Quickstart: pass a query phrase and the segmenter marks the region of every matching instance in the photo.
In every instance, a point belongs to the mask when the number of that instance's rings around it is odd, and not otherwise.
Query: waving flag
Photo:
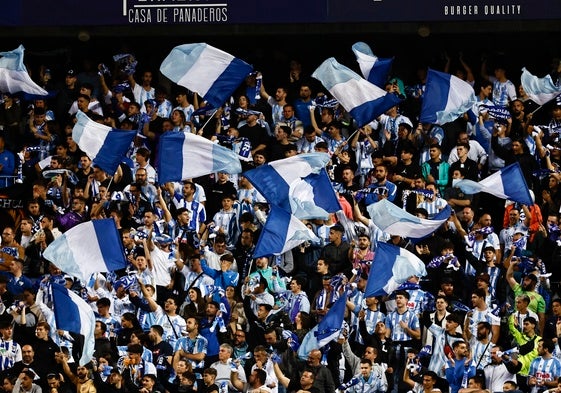
[[[271,205],[270,213],[262,230],[253,255],[253,258],[272,255],[279,255],[298,246],[306,241],[319,241],[319,239],[305,224],[289,212],[275,206]]]
[[[12,51],[0,52],[0,91],[12,93],[22,92],[44,96],[48,95],[48,92],[36,84],[29,75],[23,63],[24,52],[24,48],[21,44],[18,48]]]
[[[92,160],[94,164],[109,174],[114,174],[125,155],[133,140],[136,134],[135,130],[125,130],[115,129],[96,122],[92,120],[80,110],[76,115],[77,121],[72,132],[72,138],[78,145]]]
[[[428,72],[425,91],[421,109],[420,121],[425,123],[440,124],[444,124],[453,121],[471,109],[476,101],[475,93],[472,86],[468,83],[455,76],[442,72],[429,69]]]
[[[532,74],[524,67],[522,70],[521,79],[521,84],[524,90],[533,101],[540,105],[543,105],[552,100],[561,93],[561,86],[557,86],[553,81],[550,75],[547,75],[543,78],[538,78]]]
[[[314,72],[312,76],[320,81],[323,85],[339,102],[351,115],[356,121],[359,127],[366,125],[390,108],[398,104],[401,100],[394,94],[389,94],[384,90],[364,79],[354,72],[345,66],[340,64],[333,58],[329,58],[322,63]]]
[[[375,271],[377,274],[370,274],[367,283],[365,291],[365,297],[389,295],[412,276],[424,277],[427,273],[424,263],[416,256],[408,250],[386,243],[378,243],[375,253],[374,261],[372,263],[371,271]]]
[[[252,71],[254,67],[221,50],[204,43],[182,44],[174,48],[161,64],[160,71],[171,80],[179,85],[183,86],[200,95],[211,105],[216,108],[220,107],[232,94]]]
[[[381,88],[384,88],[393,63],[393,58],[382,59],[375,56],[368,44],[362,42],[353,43],[352,49],[355,55],[363,77],[375,85]]]
[[[398,234],[403,237],[408,237],[419,238],[430,234],[437,230],[447,220],[451,213],[451,207],[447,205],[444,212],[439,212],[439,219],[425,219],[419,218],[411,214],[385,199],[383,199],[378,202],[367,207],[368,212],[372,221],[383,231],[390,234]]]
[[[51,243],[45,250],[43,256],[57,266],[64,272],[79,278],[83,283],[87,283],[92,273],[115,271],[126,267],[126,261],[123,247],[120,236],[113,219],[100,219],[82,223],[73,227]]]
[[[521,203],[528,206],[532,206],[533,202],[525,179],[519,164],[520,163],[516,162],[503,168],[489,176],[479,182],[475,182],[467,179],[461,180],[457,185],[465,194],[474,194],[480,192],[485,192],[498,197]]]
[[[300,219],[322,218],[327,219],[328,215],[341,209],[329,178],[324,168],[329,161],[329,156],[325,153],[307,153],[271,162],[258,168],[247,171],[244,175],[271,205],[275,205],[293,214]]]
[[[242,170],[240,161],[237,154],[233,151],[227,148],[214,143],[203,137],[189,133],[177,132],[167,132],[160,137],[159,146],[158,175],[160,184],[172,181],[180,181],[185,179],[197,177],[216,172],[225,172],[231,174],[240,173]]]
[[[95,316],[91,307],[79,296],[72,291],[61,285],[52,282],[51,286],[53,298],[53,302],[54,314],[56,322],[56,328],[83,335],[84,337],[84,344],[79,362],[80,367],[86,364],[93,358],[95,343],[94,335],[95,321]]]
[[[344,319],[344,314],[347,298],[346,292],[342,294],[328,311],[324,318],[313,328],[305,335],[297,352],[300,359],[307,359],[308,354],[314,349],[318,349],[323,347],[333,340],[337,339],[340,334]]]

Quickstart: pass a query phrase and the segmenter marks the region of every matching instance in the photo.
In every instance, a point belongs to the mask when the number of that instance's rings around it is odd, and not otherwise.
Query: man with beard
[[[451,352],[448,356],[448,361],[446,365],[446,379],[450,386],[450,393],[458,393],[459,389],[461,388],[462,382],[466,375],[469,377],[476,375],[476,370],[473,364],[473,360],[470,355],[470,351],[466,342],[460,340],[452,343],[453,355]]]
[[[537,276],[533,273],[527,274],[523,279],[522,284],[519,284],[514,277],[514,267],[520,263],[521,259],[513,260],[511,258],[506,274],[507,281],[515,296],[518,296],[522,294],[529,296],[530,300],[529,309],[538,314],[539,320],[539,331],[543,333],[545,325],[545,300],[536,290],[536,286],[538,282]]]
[[[57,363],[61,364],[63,369],[64,373],[70,381],[70,382],[76,386],[76,391],[80,393],[96,393],[97,391],[93,381],[90,377],[90,370],[85,366],[78,366],[76,370],[76,374],[73,373],[68,365],[66,356],[62,352],[58,352],[55,358]]]
[[[499,341],[500,325],[500,319],[492,313],[490,307],[485,302],[486,295],[484,289],[478,288],[472,291],[471,298],[472,304],[474,308],[466,314],[464,325],[464,331],[466,339],[471,340],[472,336],[477,336],[480,322],[488,322],[491,326],[492,335],[491,340],[494,345]]]
[[[491,355],[490,353],[491,345],[489,337],[491,330],[491,325],[487,322],[479,322],[477,325],[477,332],[475,336],[472,336],[469,343],[473,359],[478,369],[482,370],[485,366],[491,362]]]
[[[397,186],[393,183],[387,180],[388,172],[387,166],[383,164],[380,164],[375,166],[374,174],[376,181],[370,184],[368,188],[372,191],[366,195],[365,200],[365,205],[368,206],[377,202],[383,199],[387,199],[391,202],[394,202],[397,194]]]

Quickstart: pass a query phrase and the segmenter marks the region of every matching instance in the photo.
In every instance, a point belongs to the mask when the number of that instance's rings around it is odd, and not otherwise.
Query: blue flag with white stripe
[[[204,43],[194,43],[181,45],[173,48],[160,67],[161,73],[174,82],[202,96],[211,106],[218,108],[228,99],[252,71],[253,67],[245,62],[221,50]]]
[[[253,258],[258,258],[263,256],[280,255],[285,252],[294,248],[307,241],[319,242],[319,238],[300,220],[290,213],[278,207],[272,205],[266,222],[262,229],[253,254]]]
[[[45,250],[43,256],[66,273],[79,278],[83,283],[87,283],[92,274],[100,272],[106,272],[124,269],[126,265],[124,249],[120,235],[113,219],[100,219],[86,222],[74,226],[52,242]]]
[[[442,72],[430,69],[428,71],[425,91],[421,109],[420,120],[421,122],[441,125],[453,121],[471,109],[477,100],[472,86],[468,83],[455,76]]]
[[[24,47],[21,45],[13,51],[0,52],[0,91],[3,92],[15,93],[22,92],[43,96],[50,94],[34,82],[29,75],[23,61],[24,55]]]
[[[552,100],[560,94],[561,94],[561,86],[556,85],[549,74],[542,78],[540,78],[532,74],[524,67],[522,70],[521,79],[521,84],[524,90],[533,101],[540,105],[543,105]]]
[[[516,162],[503,168],[489,176],[479,182],[475,182],[471,180],[465,179],[457,183],[456,187],[460,188],[465,194],[475,194],[481,192],[486,192],[499,198],[508,199],[529,206],[533,206],[533,202],[525,179],[519,163]]]
[[[365,290],[365,297],[389,295],[412,276],[422,277],[427,275],[426,269],[424,263],[416,255],[405,249],[386,243],[378,243],[372,265],[371,270],[376,272],[376,274],[370,274],[367,283]]]
[[[119,165],[122,161],[132,142],[137,133],[135,130],[123,130],[117,129],[95,122],[82,112],[78,111],[76,115],[77,122],[74,126],[72,133],[73,140],[77,143],[81,150],[87,154],[95,165],[111,175],[115,173]]]
[[[159,141],[158,178],[160,183],[176,181],[181,181],[189,178],[193,178],[217,172],[223,172],[231,174],[241,173],[242,169],[238,155],[232,150],[211,141],[201,136],[189,133],[177,132],[166,132],[161,136]]]
[[[321,348],[337,338],[340,334],[344,319],[344,314],[347,298],[346,292],[338,298],[338,299],[328,311],[324,318],[305,335],[300,346],[299,347],[297,352],[299,359],[307,359],[308,355],[312,350]]]
[[[383,199],[378,202],[367,207],[368,212],[372,221],[383,231],[390,234],[394,234],[410,238],[421,238],[430,234],[437,230],[447,220],[451,213],[451,209],[448,204],[438,215],[437,219],[423,219],[415,216],[385,199]]]
[[[362,74],[365,79],[377,86],[381,88],[384,88],[393,63],[393,58],[377,58],[372,51],[369,45],[363,42],[358,42],[352,45],[352,51],[354,52]]]
[[[347,110],[356,121],[359,127],[366,125],[390,108],[401,103],[399,97],[394,94],[388,94],[386,91],[364,79],[349,68],[339,63],[333,58],[328,58],[315,70],[312,76],[320,81],[330,94],[338,100],[345,110]]]
[[[300,219],[307,219],[318,218],[327,219],[329,214],[341,209],[340,205],[325,167],[329,161],[329,156],[325,153],[306,153],[279,160],[276,160],[243,173],[244,175],[270,204],[277,206],[293,214]]]
[[[95,346],[94,332],[95,324],[95,316],[91,307],[79,296],[72,291],[61,285],[52,282],[51,287],[53,298],[53,305],[56,324],[56,328],[83,335],[84,337],[84,343],[81,357],[79,361],[79,365],[86,365],[93,357]]]

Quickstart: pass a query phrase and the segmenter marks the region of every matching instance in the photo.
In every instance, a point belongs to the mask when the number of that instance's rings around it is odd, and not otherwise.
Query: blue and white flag
[[[393,58],[379,58],[374,55],[369,45],[363,42],[358,42],[352,45],[352,51],[354,52],[362,74],[365,79],[377,86],[383,89],[384,88],[393,63]]]
[[[549,74],[542,78],[533,75],[524,67],[522,70],[521,79],[521,84],[524,90],[533,101],[540,105],[543,105],[552,100],[560,94],[561,94],[561,86],[556,85]]]
[[[34,82],[29,75],[23,61],[24,55],[24,48],[21,44],[17,49],[5,52],[0,52],[0,92],[16,93],[21,92],[43,96],[50,94]]]
[[[115,129],[105,125],[95,122],[82,112],[78,111],[76,115],[77,122],[74,126],[72,133],[73,140],[77,143],[81,150],[88,155],[94,164],[109,174],[113,175],[122,161],[132,142],[136,134],[136,130],[125,130]]]
[[[394,94],[388,94],[386,91],[364,79],[346,66],[340,64],[333,58],[329,58],[322,63],[314,72],[312,76],[320,81],[323,85],[339,102],[351,115],[356,121],[359,127],[366,125],[390,108],[399,104],[401,100]]]
[[[347,299],[347,293],[345,290],[343,293],[332,306],[322,320],[318,324],[318,330],[314,333],[318,341],[318,347],[321,348],[337,338],[340,335],[344,319]]]
[[[289,212],[272,205],[266,222],[262,229],[253,254],[253,258],[274,255],[280,255],[307,241],[312,241],[317,242],[320,240],[304,223]]]
[[[238,155],[233,151],[227,148],[195,134],[179,132],[167,132],[160,137],[159,146],[158,174],[159,182],[163,184],[167,182],[180,181],[190,178],[194,178],[216,172],[225,172],[231,174],[241,173],[242,169]]]
[[[83,283],[87,283],[92,274],[99,272],[108,272],[126,268],[125,254],[120,235],[113,219],[100,219],[86,222],[74,226],[52,242],[45,250],[43,256],[66,273],[79,278]]]
[[[79,361],[80,367],[86,364],[93,358],[95,343],[94,335],[95,321],[95,316],[91,307],[82,298],[72,291],[61,285],[52,282],[51,287],[53,298],[53,305],[56,324],[56,328],[83,335],[84,337],[84,343],[81,357]]]
[[[299,348],[297,354],[300,359],[307,359],[308,355],[312,350],[321,348],[333,340],[337,339],[340,334],[344,319],[344,313],[346,305],[347,295],[345,291],[338,299],[328,311],[324,318],[305,335]]]
[[[429,69],[428,72],[425,91],[421,109],[420,122],[435,124],[444,124],[453,121],[471,109],[476,101],[475,93],[472,86],[468,83],[455,76],[442,72]]]
[[[443,214],[439,215],[439,219],[423,219],[415,216],[385,199],[383,199],[378,202],[367,207],[368,212],[372,221],[384,232],[391,234],[399,235],[403,237],[420,238],[428,235],[434,232],[447,220],[451,213],[450,205],[446,205],[445,212],[438,212]]]
[[[165,58],[160,67],[161,73],[174,82],[202,96],[211,106],[218,108],[227,101],[232,94],[252,71],[253,67],[245,62],[221,50],[204,43],[183,44],[172,49],[169,55]]]
[[[283,159],[273,161],[267,164],[245,172],[244,175],[270,204],[277,206],[293,214],[300,219],[309,219],[316,218],[327,219],[329,214],[337,211],[341,208],[325,167],[329,161],[329,156],[325,153],[306,153]]]
[[[455,185],[467,194],[475,194],[479,192],[485,192],[500,198],[508,199],[531,207],[534,203],[532,200],[528,187],[519,163],[517,162],[503,168],[489,176],[479,182],[475,182],[467,179],[462,180]]]
[[[371,271],[375,271],[377,274],[370,274],[367,283],[364,296],[367,297],[389,295],[412,276],[422,277],[427,275],[426,269],[424,263],[416,255],[405,249],[386,243],[378,243],[375,253],[374,261],[372,262]]]

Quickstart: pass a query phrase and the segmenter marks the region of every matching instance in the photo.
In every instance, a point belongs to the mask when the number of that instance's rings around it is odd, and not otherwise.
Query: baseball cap
[[[526,275],[526,278],[528,278],[536,282],[538,282],[538,278],[534,273],[530,273]]]
[[[69,76],[76,76],[76,72],[74,68],[69,68],[68,70],[67,68],[66,75]]]

